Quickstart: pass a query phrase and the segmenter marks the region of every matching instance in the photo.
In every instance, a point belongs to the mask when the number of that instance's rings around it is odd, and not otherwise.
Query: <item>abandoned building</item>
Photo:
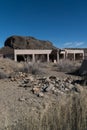
[[[84,52],[84,59],[87,60],[87,49],[85,47]]]
[[[37,50],[33,49],[35,50],[27,49],[15,49],[14,52],[14,59],[15,61],[19,61],[24,59],[25,61],[28,60],[30,62],[40,62],[38,61],[43,62],[59,62],[59,60],[64,59],[75,60],[73,61],[78,60],[84,60],[84,58],[86,58],[84,49],[72,48],[64,48],[66,49],[63,49],[59,50],[61,49],[47,50],[42,50],[38,49],[40,50]]]
[[[85,55],[85,53],[84,49],[76,48],[66,48],[62,50],[61,49],[60,58],[60,59],[64,59],[75,60],[73,61],[78,60],[83,60]]]
[[[82,60],[86,59],[87,61],[87,48],[73,48],[57,49],[59,48],[53,49],[13,49],[9,47],[4,47],[0,49],[0,57],[13,59],[13,60],[18,61],[22,61],[37,62],[59,62],[59,60],[65,60],[67,59],[75,61],[78,60]]]
[[[14,49],[13,49],[9,47],[2,47],[4,48],[0,48],[0,57],[3,58],[7,58],[14,59]]]
[[[28,50],[24,49],[26,50],[19,49],[15,49],[17,50],[14,50],[14,57],[15,61],[19,61],[22,60],[32,62],[50,62],[54,61],[59,62],[59,50],[56,49],[55,51],[49,50],[32,50],[26,49]],[[53,53],[56,52],[55,54]]]
[[[82,60],[87,59],[87,48],[68,48],[60,49],[55,47],[52,42],[48,41],[48,40],[46,41],[37,39],[33,37],[27,36],[28,37],[24,36],[12,36],[7,38],[4,44],[4,47],[0,49],[0,57],[10,58],[16,61],[21,61],[38,62],[59,62],[59,60],[65,60],[67,59],[75,61],[78,60]]]

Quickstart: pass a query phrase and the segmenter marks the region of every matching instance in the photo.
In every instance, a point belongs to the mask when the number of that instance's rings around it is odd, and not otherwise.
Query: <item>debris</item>
[[[48,77],[41,77],[37,76],[35,77],[31,75],[20,72],[21,73],[19,73],[14,77],[11,78],[12,83],[14,81],[19,81],[19,87],[24,87],[22,88],[29,89],[29,87],[33,94],[34,94],[39,97],[44,97],[44,93],[46,93],[44,92],[49,93],[47,92],[55,94],[57,96],[59,94],[65,94],[63,93],[68,94],[70,92],[75,92],[79,93],[80,91],[81,90],[77,87],[75,87],[79,84],[75,85],[77,84],[73,84],[73,78],[72,80],[71,76],[67,77],[64,79],[63,80],[59,79],[59,77],[52,76]]]

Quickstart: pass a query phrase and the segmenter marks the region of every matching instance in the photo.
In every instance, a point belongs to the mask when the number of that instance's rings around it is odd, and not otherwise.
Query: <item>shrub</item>
[[[9,129],[10,130],[87,130],[87,93],[85,92],[80,95],[74,94],[69,95],[65,97],[66,96],[62,96],[62,98],[56,101],[52,102],[51,103],[46,105],[47,106],[42,109],[44,110],[38,110],[38,118],[34,113],[29,119],[25,120],[24,118],[15,126]]]
[[[39,63],[27,63],[25,62],[23,66],[19,71],[32,74],[34,75],[43,73],[42,72],[41,69],[38,67],[40,66]]]
[[[62,72],[72,72],[76,70],[76,69],[80,67],[73,61],[67,60],[60,60],[60,62],[56,65],[53,66],[56,67],[56,70]]]
[[[0,72],[0,79],[3,79],[8,77],[4,72]]]

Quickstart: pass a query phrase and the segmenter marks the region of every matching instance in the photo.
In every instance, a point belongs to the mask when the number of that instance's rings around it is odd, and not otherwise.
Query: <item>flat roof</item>
[[[20,55],[25,54],[49,54],[53,51],[51,50],[42,50],[38,49],[40,50],[32,49],[34,50],[28,49],[15,49],[14,52],[16,54],[20,54],[18,55],[22,54]]]

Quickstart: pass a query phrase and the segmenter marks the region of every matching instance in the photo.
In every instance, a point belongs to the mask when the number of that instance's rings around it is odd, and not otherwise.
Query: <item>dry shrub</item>
[[[0,71],[0,79],[3,79],[8,77],[6,74],[6,73]]]
[[[56,104],[51,106],[46,113],[45,112],[41,123],[42,128],[40,129],[43,130],[87,130],[87,98],[86,100],[87,96],[87,94],[86,96],[83,92],[83,94],[79,96],[80,95],[70,95],[70,97],[68,97],[68,99],[65,98],[65,103],[63,103],[64,101],[60,100],[58,104],[57,102]]]
[[[29,73],[34,75],[38,74],[42,74],[43,73],[41,69],[42,65],[44,67],[43,65],[39,63],[34,63],[22,62],[18,63],[20,62],[16,62],[10,59],[6,58],[1,58],[0,61],[0,72],[1,70],[0,75],[1,78],[6,78],[7,76],[6,75],[12,76],[12,74],[13,76],[15,72],[22,72]]]
[[[18,122],[18,124],[10,129],[11,130],[87,130],[87,92],[84,92],[80,94],[82,95],[74,94],[73,93],[67,96],[62,96],[62,98],[58,100],[58,99],[50,104],[47,105],[49,106],[45,108],[41,111],[38,110],[38,118],[34,113],[29,119],[25,120],[26,119],[21,120],[21,122]]]
[[[19,70],[20,66],[18,65],[20,64],[10,59],[6,58],[1,58],[0,61],[0,69],[4,70],[3,71],[3,72],[8,73],[8,74]]]
[[[23,66],[20,70],[22,72],[29,73],[34,75],[38,74],[42,74],[41,68],[40,67],[40,63],[29,63],[25,62],[24,61]]]
[[[76,63],[75,61],[65,60],[60,60],[58,64],[54,65],[55,68],[56,66],[56,70],[62,72],[72,72],[76,70],[78,67],[79,69],[80,64],[79,66],[78,62]]]

